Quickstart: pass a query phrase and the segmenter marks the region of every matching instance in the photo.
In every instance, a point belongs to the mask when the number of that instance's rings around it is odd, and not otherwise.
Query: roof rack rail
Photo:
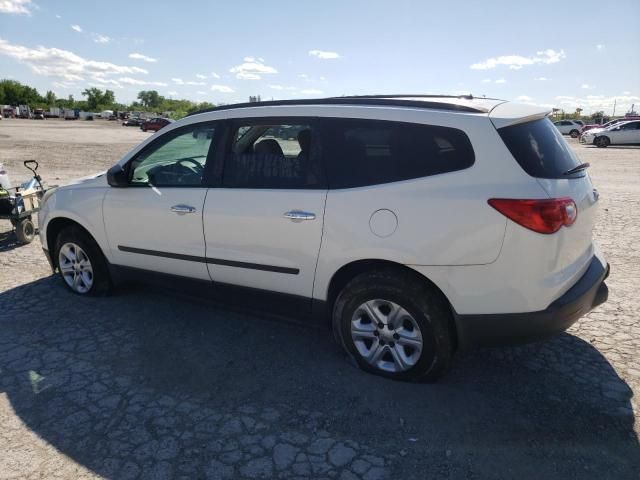
[[[429,98],[471,99],[475,97],[469,96],[412,95],[377,95],[373,96],[355,96],[333,97],[319,99],[281,100],[241,103],[224,105],[201,110],[187,114],[189,116],[216,111],[249,108],[275,106],[286,106],[307,105],[311,106],[326,105],[352,105],[375,106],[390,106],[446,110],[471,113],[487,113],[486,109],[463,104],[421,100],[420,98],[430,99]]]

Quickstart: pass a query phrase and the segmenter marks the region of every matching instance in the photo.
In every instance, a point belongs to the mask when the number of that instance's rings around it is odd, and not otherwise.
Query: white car
[[[168,285],[203,287],[215,298],[327,321],[344,350],[366,371],[401,380],[435,380],[448,370],[456,349],[528,341],[559,333],[608,297],[605,281],[609,267],[591,238],[599,198],[583,165],[539,107],[474,97],[370,96],[255,103],[220,107],[194,114],[169,125],[133,149],[107,173],[47,192],[39,215],[41,240],[46,255],[66,286],[78,295],[105,294],[113,284],[130,278],[157,279]]]
[[[564,135],[569,135],[573,138],[578,138],[581,130],[584,125],[584,123],[580,121],[564,120],[554,122],[554,124],[559,131]]]
[[[640,119],[633,121],[621,122],[604,129],[594,129],[586,131],[580,138],[580,142],[589,145],[595,145],[602,148],[606,147],[610,145],[640,144]]]

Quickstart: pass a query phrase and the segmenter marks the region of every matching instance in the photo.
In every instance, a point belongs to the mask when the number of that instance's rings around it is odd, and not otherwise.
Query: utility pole
[[[616,105],[617,99],[614,99],[614,101],[613,112],[612,117],[616,117],[615,116]]]

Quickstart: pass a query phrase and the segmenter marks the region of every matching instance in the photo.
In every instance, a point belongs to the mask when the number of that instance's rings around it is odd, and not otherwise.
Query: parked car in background
[[[77,295],[101,295],[128,276],[189,288],[204,287],[209,297],[308,318],[322,319],[347,353],[363,370],[398,380],[436,380],[449,369],[455,351],[473,346],[518,343],[560,333],[607,298],[608,265],[591,237],[599,199],[583,164],[548,118],[544,108],[478,97],[399,96],[348,97],[229,105],[196,113],[168,126],[130,151],[106,173],[46,192],[38,218],[42,246],[63,284]]]
[[[581,133],[594,129],[605,129],[613,125],[623,122],[634,120],[640,120],[640,117],[626,117],[612,120],[603,124],[590,124],[586,125],[582,128]]]
[[[39,108],[38,108],[34,110],[33,115],[33,119],[40,120],[44,120],[45,118],[45,113],[43,109]]]
[[[144,120],[145,119],[137,118],[129,118],[125,120],[124,120],[122,124],[122,126],[134,126],[139,127],[143,124]]]
[[[141,126],[142,131],[147,131],[151,130],[153,131],[157,131],[168,125],[173,122],[169,118],[157,117],[156,118],[152,118],[143,122]]]
[[[620,122],[603,129],[593,129],[582,134],[580,139],[581,143],[595,145],[602,148],[612,145],[619,145],[640,144],[640,120]]]
[[[581,123],[571,120],[562,120],[554,122],[555,127],[564,135],[569,135],[573,138],[578,138],[582,127]]]

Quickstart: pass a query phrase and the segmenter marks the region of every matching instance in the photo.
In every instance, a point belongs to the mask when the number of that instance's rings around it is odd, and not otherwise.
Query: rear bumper
[[[593,257],[590,265],[587,270],[574,286],[543,311],[521,313],[503,314],[459,315],[454,313],[458,337],[459,348],[463,349],[475,346],[493,346],[526,343],[548,337],[566,330],[580,318],[597,306],[605,302],[608,297],[608,289],[604,281],[609,276],[609,265],[601,262],[597,257]]]

